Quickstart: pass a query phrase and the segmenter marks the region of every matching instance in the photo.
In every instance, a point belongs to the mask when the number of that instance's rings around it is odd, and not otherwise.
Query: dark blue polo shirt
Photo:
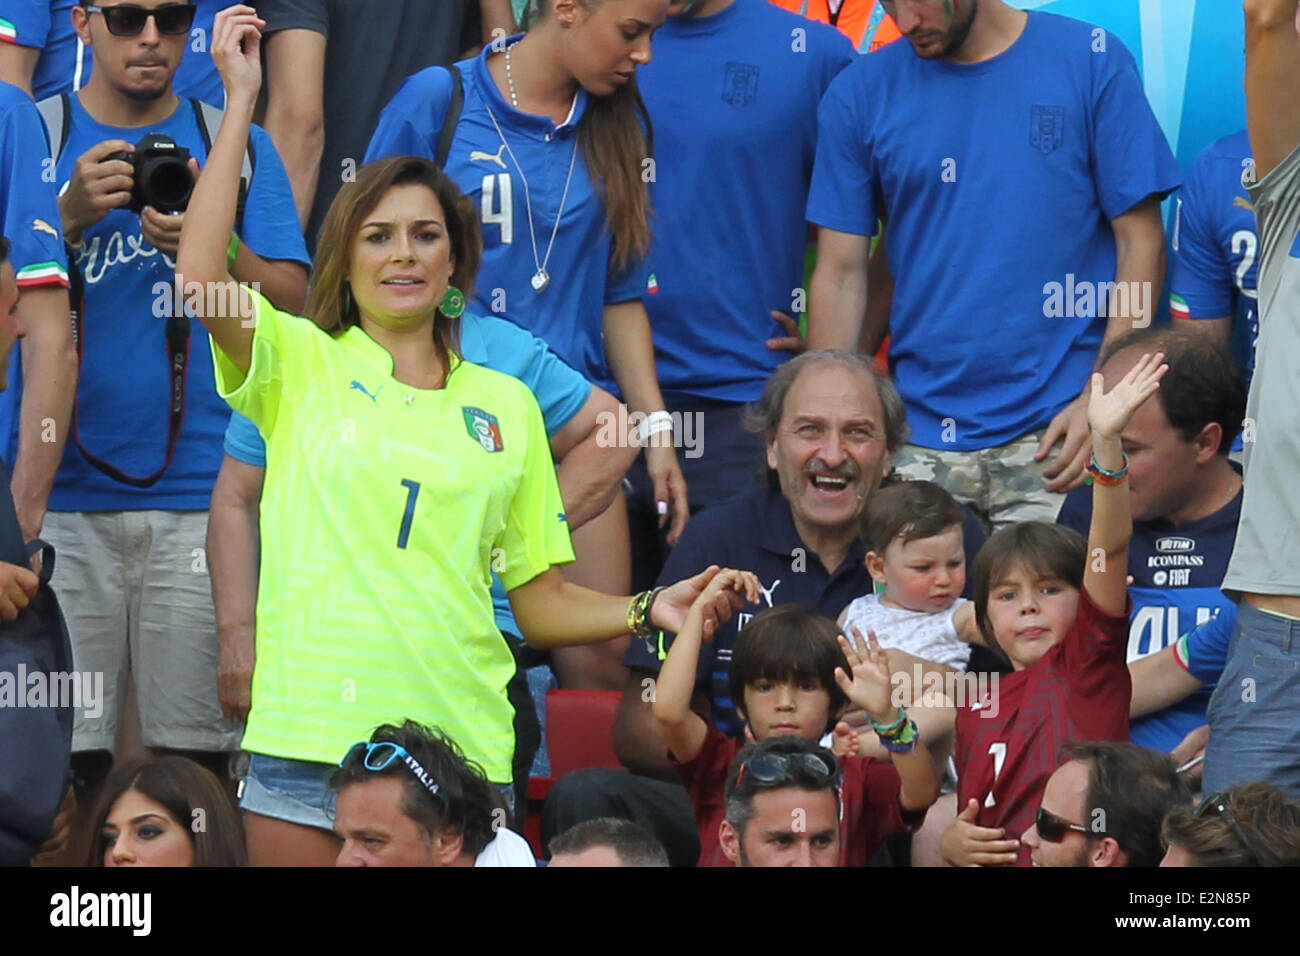
[[[709,695],[715,727],[737,738],[744,732],[729,695],[728,681],[731,656],[739,629],[760,611],[778,604],[793,603],[809,607],[834,621],[852,600],[869,592],[873,585],[865,566],[866,546],[856,540],[834,574],[827,571],[818,557],[800,540],[789,504],[780,491],[763,485],[705,510],[690,520],[679,543],[671,550],[657,583],[664,586],[696,574],[711,565],[754,572],[764,591],[760,602],[746,606],[701,647],[696,689]],[[633,640],[623,662],[628,667],[658,671],[671,643],[671,635],[661,639]],[[965,548],[969,567],[984,538],[972,515],[967,512]]]

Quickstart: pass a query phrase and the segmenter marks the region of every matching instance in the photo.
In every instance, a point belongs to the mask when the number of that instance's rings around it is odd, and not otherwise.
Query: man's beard
[[[972,28],[978,5],[978,0],[966,0],[968,7],[968,15],[963,23],[953,22],[945,33],[942,46],[938,53],[930,55],[922,54],[917,51],[914,45],[913,50],[924,59],[944,59],[958,51],[964,44]]]
[[[156,90],[144,90],[125,87],[118,87],[119,91],[126,97],[137,102],[150,102],[158,100],[167,94],[171,88],[171,84],[169,83],[160,87]]]

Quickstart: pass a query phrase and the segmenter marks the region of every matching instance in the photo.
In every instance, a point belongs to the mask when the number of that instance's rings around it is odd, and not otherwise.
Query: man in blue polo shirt
[[[76,7],[72,15],[80,36],[97,51],[97,66],[87,86],[67,99],[67,139],[55,165],[62,225],[83,284],[80,330],[82,354],[74,423],[55,482],[43,536],[60,551],[61,595],[78,667],[105,673],[105,705],[98,719],[79,716],[74,727],[74,762],[85,780],[101,775],[118,736],[128,672],[134,676],[144,746],[190,753],[224,775],[226,751],[238,749],[239,728],[223,720],[215,687],[218,650],[204,551],[208,507],[230,410],[216,395],[209,337],[187,319],[174,294],[177,244],[186,213],[166,214],[148,205],[131,212],[134,168],[115,154],[131,150],[146,132],[163,134],[190,151],[192,171],[207,159],[197,106],[173,93],[172,78],[188,42],[188,34],[163,34],[152,12],[133,36],[110,32],[103,12]],[[298,311],[305,300],[308,261],[286,174],[267,135],[255,126],[250,138],[254,163],[237,237],[230,237],[231,271],[237,281],[255,283],[279,309]],[[149,12],[163,6],[166,0],[137,0]],[[200,290],[210,298],[227,290]]]
[[[668,411],[706,437],[697,456],[681,456],[694,513],[752,486],[762,451],[762,439],[743,429],[744,404],[756,400],[775,368],[803,345],[789,313],[804,311],[803,279],[807,232],[804,214],[817,137],[817,106],[833,78],[856,57],[848,40],[833,27],[805,19],[762,0],[705,0],[674,4],[653,42],[654,60],[639,71],[638,80],[655,131],[654,207],[660,224],[646,265],[651,275],[643,301],[653,327],[657,370]],[[629,500],[637,586],[658,577],[667,549],[658,530],[652,485],[639,463],[628,475],[633,487]]]
[[[1149,105],[1133,58],[1116,37],[1086,23],[1051,14],[1016,10],[1001,1],[884,2],[905,38],[858,60],[837,77],[821,106],[817,154],[807,218],[819,226],[818,259],[810,290],[809,347],[857,346],[869,295],[867,275],[870,238],[883,218],[894,287],[890,320],[866,331],[862,346],[873,352],[889,331],[891,367],[913,429],[912,443],[902,449],[895,467],[907,477],[933,479],[970,506],[995,529],[1024,519],[1052,520],[1061,505],[1057,495],[1081,480],[1089,454],[1086,385],[1102,342],[1149,323],[1164,276],[1164,237],[1159,201],[1179,185],[1178,167]],[[1052,447],[1064,442],[1053,462],[1044,461]]]
[[[540,339],[501,318],[480,316],[468,311],[460,319],[460,353],[467,360],[516,377],[530,387],[543,413],[570,529],[580,527],[606,508],[636,450],[630,442],[606,443],[599,441],[603,416],[616,414],[617,404],[611,394],[591,384],[556,355]],[[265,443],[253,422],[238,413],[232,413],[225,441],[226,457],[212,497],[208,537],[208,554],[221,653],[218,675],[222,708],[229,720],[241,723],[247,714],[255,643],[255,617],[259,562],[258,513],[266,462]],[[497,626],[512,642],[522,671],[509,686],[516,713],[515,806],[525,807],[529,769],[540,741],[540,731],[522,668],[545,661],[545,656],[529,652],[517,626],[504,588],[494,572],[492,590]]]
[[[741,736],[743,727],[727,692],[730,654],[740,627],[762,609],[784,603],[802,604],[833,620],[854,599],[872,590],[857,526],[865,502],[892,468],[892,456],[907,434],[902,402],[891,383],[874,371],[869,357],[849,352],[808,352],[781,366],[769,380],[747,423],[766,440],[768,483],[711,508],[693,520],[665,564],[660,581],[716,565],[754,571],[762,584],[762,602],[746,606],[702,648],[696,689],[706,697],[712,722],[727,734]],[[634,774],[589,769],[561,778],[548,798],[543,821],[543,839],[593,816],[623,816],[654,828],[675,865],[693,865],[700,854],[691,803],[654,727],[651,689],[671,641],[664,635],[645,641],[634,640],[624,660],[630,672],[613,735],[619,758]],[[977,522],[968,514],[965,545],[970,562],[983,541]]]
[[[1243,359],[1247,388],[1255,365],[1255,344],[1259,330],[1257,290],[1259,247],[1254,207],[1242,182],[1253,183],[1254,165],[1248,134],[1245,129],[1213,143],[1194,159],[1178,198],[1174,234],[1170,308],[1173,325],[1202,333],[1221,348]],[[1238,435],[1233,451],[1240,451],[1243,443]]]
[[[1129,551],[1132,607],[1128,655],[1137,699],[1147,691],[1142,685],[1148,665],[1137,665],[1178,642],[1182,636],[1233,606],[1220,589],[1234,543],[1242,496],[1241,470],[1228,460],[1228,451],[1244,417],[1246,394],[1242,380],[1228,355],[1198,334],[1184,330],[1156,329],[1135,332],[1118,339],[1102,355],[1102,372],[1109,384],[1121,378],[1144,353],[1162,351],[1169,369],[1156,396],[1139,409],[1121,437],[1128,457],[1134,529]],[[1167,753],[1173,751],[1190,733],[1205,724],[1210,691],[1203,690],[1132,719],[1132,742]],[[1091,521],[1091,492],[1081,487],[1067,495],[1057,521],[1086,535]]]

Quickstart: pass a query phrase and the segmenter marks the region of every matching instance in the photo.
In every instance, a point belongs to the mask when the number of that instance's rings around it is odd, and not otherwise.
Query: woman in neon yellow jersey
[[[228,270],[233,225],[243,147],[260,81],[258,17],[240,5],[219,13],[211,46],[228,91],[225,119],[190,203],[177,260],[186,298],[212,335],[219,392],[258,425],[267,442],[255,671],[244,748],[255,755],[244,800],[251,863],[327,865],[338,851],[313,787],[354,741],[380,723],[410,718],[440,727],[498,784],[510,783],[514,716],[504,689],[515,664],[493,621],[488,569],[496,570],[508,590],[519,625],[530,643],[541,648],[599,642],[634,629],[676,628],[715,568],[666,590],[656,599],[605,596],[567,583],[555,566],[573,559],[540,411],[523,383],[458,358],[455,317],[476,270],[480,249],[473,207],[433,164],[407,156],[370,165],[341,190],[323,226],[307,321],[276,311],[252,288],[235,286]],[[714,621],[759,595],[755,581],[719,599]]]

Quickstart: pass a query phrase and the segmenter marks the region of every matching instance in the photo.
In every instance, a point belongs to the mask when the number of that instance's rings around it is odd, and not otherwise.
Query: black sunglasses
[[[1053,843],[1060,843],[1065,837],[1068,831],[1072,830],[1089,835],[1094,835],[1088,828],[1080,824],[1073,823],[1051,813],[1040,806],[1037,811],[1035,822],[1035,827],[1041,839]]]
[[[193,24],[196,7],[189,3],[164,4],[152,9],[130,4],[107,7],[88,5],[84,7],[87,13],[99,13],[103,16],[108,30],[113,36],[126,37],[137,36],[143,31],[150,16],[154,18],[160,33],[164,35],[179,35],[187,33]]]
[[[742,763],[735,784],[738,789],[747,772],[761,785],[770,785],[786,779],[795,767],[809,774],[819,785],[829,782],[836,777],[839,764],[831,753],[795,753],[791,754],[763,753],[754,756]]]
[[[1237,823],[1227,808],[1225,794],[1220,791],[1207,796],[1199,805],[1194,812],[1193,817],[1199,819],[1209,815],[1211,811],[1226,822],[1236,837],[1253,859],[1258,859],[1244,832]]]

